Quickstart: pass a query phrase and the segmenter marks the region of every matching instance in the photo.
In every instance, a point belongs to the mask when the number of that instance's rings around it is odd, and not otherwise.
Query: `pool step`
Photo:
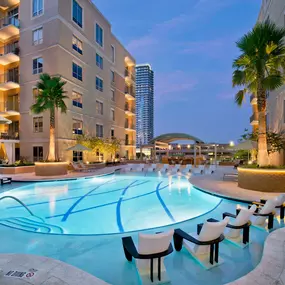
[[[31,216],[29,217],[14,217],[3,219],[0,220],[0,225],[5,226],[12,228],[19,229],[27,231],[40,233],[59,234],[64,234],[64,230],[60,227],[55,225],[48,224],[36,217]]]

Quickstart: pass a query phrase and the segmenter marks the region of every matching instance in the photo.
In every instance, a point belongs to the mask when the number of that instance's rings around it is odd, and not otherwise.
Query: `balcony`
[[[3,91],[11,90],[20,87],[19,82],[19,72],[18,68],[10,70],[9,71],[1,75],[0,76],[0,90]]]
[[[125,129],[129,131],[135,131],[136,129],[135,125],[127,122],[125,124]]]
[[[130,84],[134,82],[135,82],[135,75],[127,68],[125,68],[125,80]]]
[[[19,134],[18,132],[11,133],[9,132],[7,133],[0,133],[0,140],[18,140],[20,139]]]
[[[125,114],[132,116],[135,115],[135,107],[130,106],[129,104],[125,104]]]
[[[126,140],[125,142],[125,146],[135,146],[135,141],[133,140]]]
[[[0,102],[0,115],[3,116],[9,116],[20,115],[19,110],[19,105],[18,96],[12,96],[14,97],[13,100],[8,100],[4,102]]]
[[[125,95],[126,99],[131,100],[135,100],[135,93],[133,88],[131,87],[127,87],[126,85],[125,90]]]
[[[3,10],[7,10],[7,9],[12,7],[13,6],[18,5],[20,2],[20,0],[1,0],[0,7]]]
[[[257,99],[256,95],[252,94],[250,97],[250,104],[253,105],[257,104]]]
[[[20,23],[17,15],[15,15],[11,17],[7,17],[0,19],[0,39],[3,41],[7,40],[10,38],[15,36],[19,36],[20,30]]]
[[[3,52],[4,53],[0,53],[0,65],[4,65],[4,66],[12,63],[19,62],[20,59],[19,54],[20,51],[18,47],[16,47],[13,45],[6,45],[1,48]]]
[[[257,113],[254,113],[250,118],[250,124],[253,125],[258,125],[258,118]]]

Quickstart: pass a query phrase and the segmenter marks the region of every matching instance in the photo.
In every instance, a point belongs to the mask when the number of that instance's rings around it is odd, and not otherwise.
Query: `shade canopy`
[[[240,150],[249,150],[256,149],[257,147],[257,142],[249,140],[245,140],[247,141],[244,141],[233,147],[233,149],[237,151]]]
[[[91,149],[80,144],[76,144],[76,145],[71,147],[65,150],[68,151],[91,151]]]
[[[9,120],[4,117],[0,116],[0,124],[11,124],[12,122],[13,121]]]
[[[151,143],[155,143],[157,141],[166,143],[170,143],[175,141],[190,140],[194,141],[196,143],[202,143],[204,142],[200,139],[194,136],[188,134],[182,133],[167,133],[154,138],[154,139],[151,140]]]

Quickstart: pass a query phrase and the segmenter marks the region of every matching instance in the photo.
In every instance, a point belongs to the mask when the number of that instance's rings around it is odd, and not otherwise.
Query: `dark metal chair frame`
[[[252,206],[253,204],[257,206],[257,208],[254,214],[252,215],[257,216],[264,217],[268,217],[268,229],[270,230],[272,229],[274,225],[274,221],[275,211],[270,212],[272,213],[264,214],[260,214],[259,211],[261,208],[260,206],[264,206],[265,203],[258,202],[254,202],[253,201]],[[248,205],[249,210],[251,206],[252,205]]]
[[[232,229],[238,229],[236,230],[242,229],[243,231],[243,244],[245,244],[249,243],[249,235],[251,223],[251,221],[248,221],[248,222],[244,224],[239,226],[236,226],[229,224],[228,223],[226,227]],[[240,210],[237,210],[237,214],[236,215],[226,212],[223,213],[223,220],[226,217],[236,218]]]
[[[137,249],[133,241],[132,237],[128,236],[130,237],[123,237],[122,239],[123,247],[126,259],[130,262],[132,261],[132,258],[139,259],[144,259],[142,260],[150,259],[150,278],[152,283],[153,281],[153,261],[154,259],[158,259],[158,280],[161,281],[161,258],[166,256],[172,253],[173,252],[173,248],[171,242],[167,250],[158,253],[152,254],[142,254],[138,253]]]
[[[285,213],[285,203],[281,204],[283,205],[277,206],[274,208],[279,208],[280,210],[280,219],[284,219]],[[267,201],[268,200],[261,199],[259,203],[257,202],[253,202],[256,204],[258,203],[260,205],[264,205]]]
[[[183,239],[184,239],[193,243],[201,246],[204,245],[209,245],[210,247],[210,254],[209,261],[213,266],[214,262],[218,263],[219,259],[219,243],[223,241],[225,238],[223,234],[220,235],[217,239],[209,241],[200,241],[195,238],[187,233],[180,229],[176,229],[174,232],[174,244],[176,251],[181,251],[183,243]],[[197,234],[199,235],[203,225],[203,223],[197,225]],[[209,219],[206,221],[213,222],[218,222],[218,220],[213,219]]]

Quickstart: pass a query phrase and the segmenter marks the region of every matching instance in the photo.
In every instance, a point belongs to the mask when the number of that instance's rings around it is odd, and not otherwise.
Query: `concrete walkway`
[[[257,201],[262,198],[267,199],[278,196],[281,193],[267,193],[249,190],[238,187],[237,182],[233,181],[223,181],[223,177],[225,173],[237,173],[237,171],[232,169],[234,167],[219,167],[215,173],[210,175],[211,174],[203,175],[191,176],[190,181],[194,186],[209,193],[213,193],[226,198],[232,198],[237,200],[250,201]]]
[[[59,261],[50,258],[32,255],[8,254],[2,254],[0,257],[0,267],[3,271],[0,277],[0,285],[25,285],[29,284],[34,285],[80,285],[78,284],[87,285],[107,285],[109,284],[77,268]]]

